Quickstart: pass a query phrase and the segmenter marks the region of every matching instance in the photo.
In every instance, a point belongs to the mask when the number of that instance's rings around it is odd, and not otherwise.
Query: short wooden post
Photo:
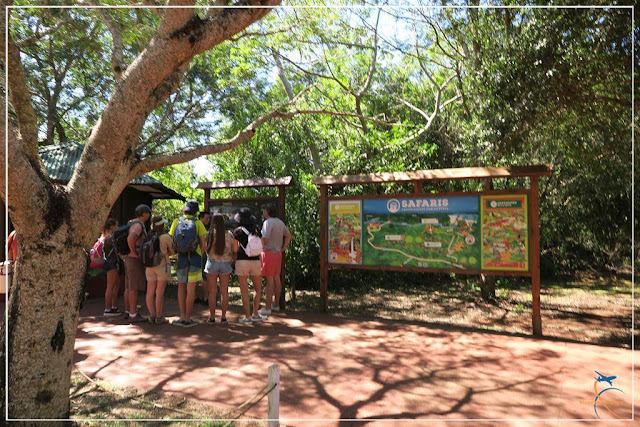
[[[279,426],[279,412],[280,390],[280,374],[278,364],[273,364],[268,369],[268,390],[270,390],[268,396],[268,427],[275,427]]]
[[[529,206],[531,230],[530,243],[531,243],[530,252],[530,264],[532,283],[532,314],[533,334],[536,336],[542,336],[541,308],[540,295],[541,291],[540,280],[540,258],[539,235],[539,198],[538,177],[531,177],[531,184]]]
[[[415,180],[414,183],[414,194],[423,194],[422,181],[418,180]]]
[[[325,313],[328,309],[328,259],[327,261],[328,253],[328,185],[320,185],[320,193],[321,198],[320,215],[320,284],[321,308]]]

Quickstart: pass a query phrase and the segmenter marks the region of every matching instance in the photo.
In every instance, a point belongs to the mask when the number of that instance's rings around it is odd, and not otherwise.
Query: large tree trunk
[[[5,41],[5,14],[0,14],[1,44],[8,43],[8,50],[2,50],[2,66],[8,68],[10,103],[8,126],[0,126],[0,140],[8,139],[8,145],[0,144],[0,164],[9,163],[8,184],[0,173],[0,195],[7,205],[20,239],[19,258],[10,289],[7,324],[9,377],[6,382],[10,417],[18,419],[65,419],[70,415],[69,388],[75,337],[87,258],[85,250],[96,237],[114,202],[131,179],[154,168],[135,171],[143,164],[137,152],[139,135],[147,116],[175,91],[184,72],[183,65],[193,57],[228,39],[267,14],[271,8],[225,9],[210,19],[203,21],[190,8],[172,8],[165,11],[156,35],[145,49],[127,69],[94,128],[71,180],[65,188],[53,184],[44,170],[37,149],[38,125],[17,47],[10,37]],[[280,0],[250,0],[247,5],[278,5]],[[6,89],[0,82],[0,112],[4,117]],[[196,0],[171,0],[170,5],[193,5]],[[240,135],[247,139],[256,131],[251,128]],[[168,156],[167,165],[185,160]],[[272,116],[264,116],[258,126]],[[4,334],[0,354],[4,354]]]
[[[80,301],[83,294],[84,273],[86,268],[86,252],[68,240],[66,231],[67,227],[63,225],[53,237],[30,242],[20,241],[20,256],[14,272],[13,284],[11,288],[8,317],[8,350],[9,376],[8,380],[9,414],[11,418],[49,418],[53,413],[64,418],[69,417],[69,388]],[[39,219],[48,222],[51,218]]]

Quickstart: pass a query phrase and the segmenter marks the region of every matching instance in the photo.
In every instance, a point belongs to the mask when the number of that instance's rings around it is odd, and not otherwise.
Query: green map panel
[[[365,225],[363,240],[363,265],[458,269],[480,269],[480,233],[478,223],[479,217],[478,213],[422,213],[418,214],[402,213],[392,214],[364,214]]]

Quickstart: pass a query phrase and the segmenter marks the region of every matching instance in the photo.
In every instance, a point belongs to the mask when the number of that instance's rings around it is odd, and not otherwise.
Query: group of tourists
[[[235,270],[241,292],[244,316],[237,320],[241,323],[262,322],[274,311],[279,311],[279,303],[282,292],[281,274],[282,256],[291,241],[291,234],[284,223],[278,218],[276,207],[270,204],[262,206],[263,226],[258,230],[257,220],[248,208],[242,208],[233,218],[234,226],[229,230],[227,218],[221,214],[199,213],[198,201],[189,200],[184,207],[183,214],[174,220],[167,233],[165,228],[168,219],[152,215],[152,209],[144,203],[136,207],[134,219],[119,228],[116,219],[108,219],[98,240],[91,251],[91,266],[103,268],[107,277],[107,288],[105,294],[105,316],[119,316],[123,313],[117,307],[119,288],[119,260],[124,260],[124,318],[132,323],[145,322],[160,324],[168,322],[163,313],[165,287],[172,277],[171,257],[176,256],[176,271],[180,317],[171,324],[183,327],[191,327],[200,323],[192,318],[198,282],[202,281],[204,300],[208,302],[210,314],[205,323],[216,324],[216,305],[219,286],[221,299],[221,324],[228,324],[226,316],[229,303],[228,287],[231,273]],[[149,318],[138,313],[138,293],[145,292]],[[261,308],[263,276],[266,284],[266,306]],[[249,278],[253,284],[254,292],[252,304],[249,293]],[[151,219],[150,233],[145,225]]]

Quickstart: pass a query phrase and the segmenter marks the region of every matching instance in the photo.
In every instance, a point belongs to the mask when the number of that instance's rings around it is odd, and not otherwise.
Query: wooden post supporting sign
[[[327,258],[328,254],[328,185],[320,185],[320,194],[321,198],[320,213],[320,227],[321,231],[320,242],[320,290],[322,305],[322,310],[326,312],[328,308],[328,262]]]
[[[539,235],[539,211],[538,202],[539,196],[538,181],[538,177],[531,177],[530,201],[529,204],[531,231],[531,237],[530,263],[532,286],[532,312],[533,334],[536,336],[542,336],[541,306],[540,301],[540,258]]]

